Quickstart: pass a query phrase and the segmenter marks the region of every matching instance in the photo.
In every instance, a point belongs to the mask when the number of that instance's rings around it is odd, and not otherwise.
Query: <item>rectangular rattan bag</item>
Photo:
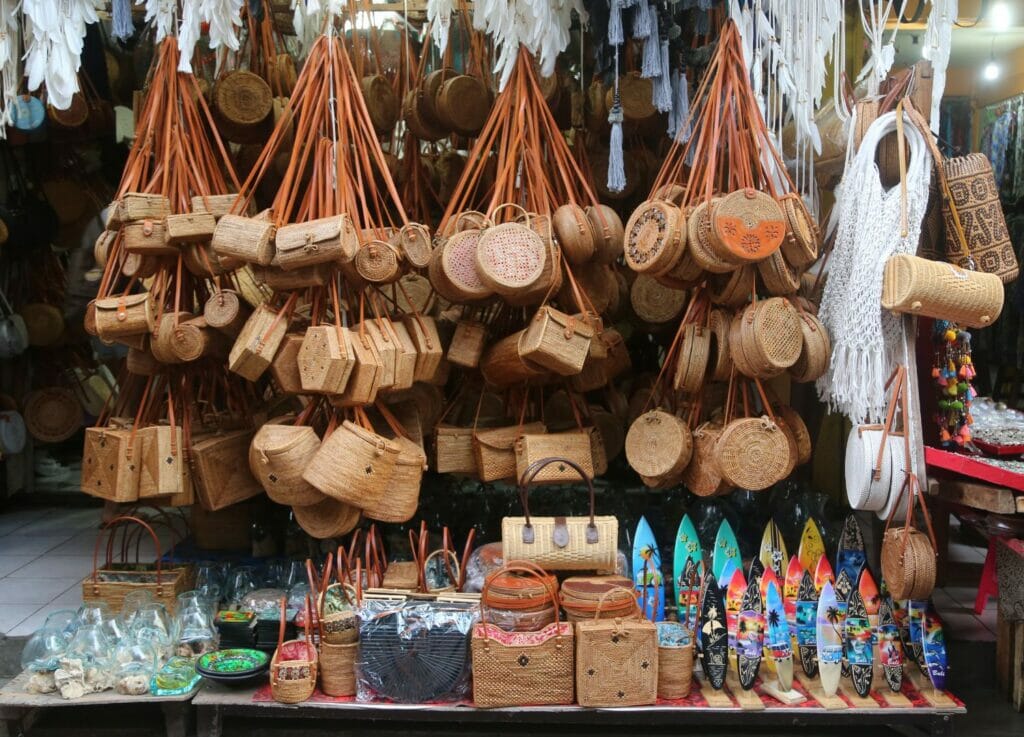
[[[594,619],[577,622],[577,666],[576,679],[577,701],[581,706],[598,707],[650,705],[656,702],[659,676],[659,661],[657,627],[645,618],[629,619],[599,619],[596,614]]]

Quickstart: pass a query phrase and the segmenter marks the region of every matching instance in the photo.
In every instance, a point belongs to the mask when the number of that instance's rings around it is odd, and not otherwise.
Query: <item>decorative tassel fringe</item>
[[[656,109],[660,112],[667,112],[671,111],[673,107],[671,78],[671,74],[669,68],[669,45],[667,41],[660,43],[661,55],[661,69],[662,73],[654,80],[653,87],[653,103]]]
[[[622,23],[622,8],[620,0],[610,0],[610,11],[608,27],[608,45],[617,46],[624,43],[624,35]]]
[[[661,63],[662,59],[657,17],[657,9],[653,6],[648,6],[650,27],[648,37],[644,45],[641,73],[642,78],[654,78],[660,76],[662,71]]]
[[[608,119],[611,124],[606,188],[612,192],[622,192],[626,186],[623,153],[623,137],[622,128],[623,114],[620,102],[616,96],[614,103],[609,113]]]
[[[650,13],[651,7],[649,3],[645,2],[636,5],[637,9],[634,14],[633,31],[633,39],[645,39],[649,38],[651,31],[651,17]]]
[[[131,0],[113,0],[112,5],[112,37],[115,39],[125,41],[131,38],[134,34],[135,30],[131,14]]]
[[[677,129],[671,135],[682,143],[686,143],[691,137],[690,104],[688,92],[688,81],[686,75],[680,71],[674,72],[673,93],[674,108],[676,112]]]

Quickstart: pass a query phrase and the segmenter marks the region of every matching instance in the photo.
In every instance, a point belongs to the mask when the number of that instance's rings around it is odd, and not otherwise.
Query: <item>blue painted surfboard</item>
[[[653,621],[661,621],[665,619],[665,589],[661,566],[660,552],[652,530],[645,517],[640,518],[634,537],[632,565],[635,590],[644,616]]]

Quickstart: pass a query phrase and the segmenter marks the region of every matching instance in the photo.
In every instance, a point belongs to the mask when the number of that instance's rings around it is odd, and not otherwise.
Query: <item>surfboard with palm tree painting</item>
[[[774,666],[781,688],[786,691],[792,689],[793,673],[793,653],[792,642],[787,622],[782,598],[777,580],[770,571],[766,571],[764,588],[765,614],[765,647]]]
[[[836,577],[834,587],[839,613],[839,626],[840,634],[844,635],[845,622],[848,602],[851,594],[854,590],[853,582],[845,571],[841,571]],[[849,677],[849,667],[845,657],[845,650],[842,665],[842,677]]]
[[[759,581],[751,579],[748,584],[741,601],[741,610],[738,616],[736,647],[738,672],[741,687],[746,690],[752,690],[761,665],[763,646],[764,614],[762,601],[759,588]]]
[[[660,552],[653,531],[645,517],[640,517],[634,536],[632,561],[635,591],[644,616],[652,621],[662,621],[665,617],[665,589],[661,566]]]
[[[690,517],[684,514],[676,533],[674,550],[673,567],[677,607],[680,612],[689,611],[688,621],[693,622],[697,614],[698,598],[698,588],[692,583],[703,575],[703,555],[697,531]],[[680,621],[685,617],[680,616]]]
[[[747,582],[742,570],[737,569],[733,571],[726,590],[725,600],[726,622],[730,650],[735,650],[737,645],[737,639],[739,615],[743,608],[743,603],[747,588]]]
[[[762,536],[759,559],[766,569],[773,569],[779,581],[783,580],[788,559],[788,555],[783,537],[775,522],[772,518],[767,524]]]
[[[710,685],[718,691],[723,687],[728,669],[728,633],[725,623],[725,611],[718,583],[713,573],[706,577],[701,599],[701,608],[699,637],[701,644],[701,653],[702,667]]]
[[[721,581],[723,570],[727,562],[731,560],[739,567],[741,566],[740,549],[734,532],[727,520],[723,519],[717,531],[712,559],[712,569],[716,578]]]
[[[898,628],[892,609],[891,600],[887,597],[882,597],[879,608],[877,633],[878,649],[878,654],[884,677],[890,689],[894,692],[898,692],[902,689],[903,667],[903,649]]]
[[[859,591],[854,589],[848,597],[844,628],[844,645],[845,659],[849,667],[851,680],[857,693],[864,698],[870,693],[873,675],[873,662],[872,631],[863,599]],[[847,572],[842,571],[840,578]]]
[[[789,560],[783,585],[783,601],[787,620],[793,640],[796,641],[796,606],[801,582],[804,573],[804,569],[797,556],[793,555]]]
[[[798,556],[803,566],[807,569],[813,571],[817,565],[820,558],[825,556],[825,546],[819,529],[813,518],[809,516],[802,531],[798,552]]]
[[[928,601],[918,600],[908,600],[906,604],[908,614],[909,638],[910,653],[923,674],[928,672],[923,647],[923,631],[925,616],[928,605]]]
[[[761,599],[763,604],[766,618],[768,611],[768,590],[769,584],[774,584],[777,592],[781,592],[781,585],[772,568],[765,568],[757,578]],[[765,638],[762,660],[762,668],[767,670],[769,674],[775,675],[775,661],[769,650],[767,636]],[[785,617],[784,610],[780,609],[782,616],[781,620],[783,625],[785,625]],[[781,594],[779,594],[779,600],[781,605]],[[764,631],[767,633],[767,626]]]
[[[809,573],[804,569],[799,588],[798,596],[795,606],[796,635],[799,657],[803,671],[809,677],[813,677],[818,673],[816,621],[818,605],[818,592]]]
[[[818,667],[821,679],[822,687],[826,695],[832,696],[837,692],[840,680],[843,642],[840,626],[840,615],[836,594],[831,582],[826,582],[819,595],[816,619],[816,635]]]
[[[866,553],[863,535],[855,517],[851,514],[846,517],[841,534],[836,559],[836,575],[845,570],[851,581],[856,581],[860,570],[866,565]]]
[[[923,655],[926,665],[926,671],[935,689],[940,690],[945,690],[946,677],[948,669],[947,653],[942,622],[933,606],[929,605],[925,613],[922,632],[923,638],[922,643]]]
[[[835,579],[831,565],[826,557],[822,556],[817,561],[815,567],[809,570],[813,570],[813,579],[815,587],[819,593],[823,588],[826,582],[834,585]]]

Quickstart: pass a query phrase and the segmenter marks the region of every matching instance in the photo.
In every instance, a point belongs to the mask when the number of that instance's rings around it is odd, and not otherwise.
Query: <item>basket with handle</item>
[[[305,639],[285,641],[287,598],[282,596],[280,604],[279,636],[277,647],[271,660],[270,671],[271,694],[274,700],[280,703],[295,704],[305,701],[312,696],[316,688],[319,669],[318,653],[313,641],[310,627],[312,618],[310,601],[307,595],[305,606]]]
[[[480,707],[494,707],[551,704],[572,704],[574,699],[574,632],[572,623],[561,620],[558,612],[557,585],[549,575],[531,565],[512,561],[488,577],[481,593],[480,622],[474,626],[471,642],[473,665],[473,695],[475,704]],[[555,621],[537,632],[508,632],[489,621],[489,594],[495,583],[512,573],[524,574],[543,586],[544,598],[554,607]]]
[[[266,304],[261,305],[253,311],[235,340],[228,357],[228,369],[251,381],[257,380],[269,366],[288,329],[292,311],[298,299],[294,293],[280,310],[276,310]]]
[[[519,491],[525,517],[507,517],[502,520],[502,548],[504,560],[527,560],[548,570],[585,570],[614,571],[617,554],[618,522],[614,516],[595,516],[596,499],[593,484],[584,470],[575,463],[565,458],[549,457],[531,464],[519,478]],[[571,469],[588,485],[590,517],[530,517],[528,503],[529,489],[536,476],[552,465]]]
[[[545,241],[530,226],[531,216],[518,205],[507,203],[493,209],[487,218],[492,223],[500,210],[507,208],[518,208],[526,222],[511,221],[487,226],[479,238],[476,250],[476,267],[480,280],[496,294],[513,297],[534,291],[537,284],[542,278],[547,256]]]
[[[793,460],[791,456],[795,451],[775,421],[775,416],[759,381],[755,380],[755,384],[761,397],[764,416],[751,417],[746,384],[742,387],[744,416],[732,419],[736,401],[736,381],[730,388],[725,415],[727,421],[714,446],[714,461],[721,478],[734,486],[755,491],[766,489],[783,479]]]
[[[934,261],[907,254],[895,254],[886,261],[882,289],[882,306],[891,311],[954,321],[964,327],[979,328],[991,325],[1002,311],[1004,296],[1003,283],[996,274],[966,270],[949,263]]]
[[[99,534],[94,548],[93,571],[82,582],[82,599],[87,604],[105,603],[111,611],[121,611],[125,596],[134,591],[147,591],[151,593],[155,601],[164,605],[173,614],[177,601],[177,595],[189,587],[184,568],[167,568],[163,566],[160,542],[152,526],[140,518],[131,516],[118,516],[106,523]],[[109,536],[109,542],[113,542],[113,536],[117,527],[126,524],[138,525],[149,534],[154,544],[155,564],[152,570],[129,570],[110,567],[112,548],[108,543],[108,561],[105,567],[99,566],[99,551],[106,532]]]
[[[250,448],[254,475],[272,500],[278,503],[293,506],[307,506],[323,500],[323,494],[302,478],[302,473],[320,446],[320,439],[312,427],[303,425],[316,405],[312,403],[296,420],[294,424],[267,422],[258,429],[253,437]]]

